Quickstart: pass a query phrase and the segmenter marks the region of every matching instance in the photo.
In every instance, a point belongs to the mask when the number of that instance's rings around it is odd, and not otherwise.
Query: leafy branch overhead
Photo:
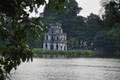
[[[40,37],[41,33],[44,29],[43,19],[41,18],[29,18],[29,16],[28,12],[25,11],[29,8],[29,12],[37,11],[38,8],[42,5],[49,6],[49,8],[53,8],[57,9],[58,7],[60,9],[64,8],[62,4],[65,1],[63,0],[49,0],[47,4],[46,0],[3,0],[5,1],[0,0],[0,80],[6,80],[6,78],[10,72],[13,68],[16,69],[18,65],[20,65],[21,62],[29,61],[31,59],[32,61],[32,57],[33,53],[32,48],[27,45],[27,39],[30,37]]]
[[[49,3],[46,2],[46,0],[6,0],[2,1],[2,0],[0,2],[0,12],[7,14],[6,15],[14,18],[15,16],[15,18],[20,17],[28,17],[29,14],[24,10],[28,7],[30,8],[29,11],[31,12],[38,9],[41,5],[46,5],[50,7],[48,8],[62,8],[63,6],[63,2],[66,0],[50,0],[48,1]]]

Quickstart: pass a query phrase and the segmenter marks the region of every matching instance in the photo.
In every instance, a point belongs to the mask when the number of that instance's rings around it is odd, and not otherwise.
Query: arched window
[[[61,28],[61,33],[63,33],[63,30]]]
[[[59,37],[57,36],[56,40],[59,40]]]
[[[53,33],[55,32],[51,31],[53,35]]]
[[[48,35],[46,35],[46,40],[48,40]]]
[[[51,40],[54,41],[54,36],[51,36]]]
[[[48,46],[47,45],[46,43],[45,46],[46,50]]]
[[[58,44],[56,44],[56,48],[58,51]]]
[[[62,51],[62,47],[61,45],[61,49]]]
[[[64,50],[66,50],[66,46],[64,46]]]
[[[53,44],[51,44],[50,49],[53,50]]]

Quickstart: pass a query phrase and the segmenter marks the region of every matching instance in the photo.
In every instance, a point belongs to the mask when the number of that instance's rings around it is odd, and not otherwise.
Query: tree
[[[56,21],[57,20],[57,21],[63,21],[65,18],[71,18],[71,17],[74,17],[77,16],[77,15],[80,11],[82,9],[81,7],[78,7],[78,3],[74,0],[65,1],[63,5],[64,5],[64,9],[65,11],[64,12],[61,12],[53,8],[52,9],[51,8],[49,9],[49,7],[46,6],[45,9],[43,13],[44,14],[44,17],[47,21],[50,21],[53,20],[53,21]],[[49,9],[49,10],[48,10]]]
[[[40,7],[38,6],[45,5],[50,7],[48,8],[60,9],[65,7],[62,5],[65,0],[49,0],[49,4],[48,2],[47,4],[45,0],[3,0],[5,1],[0,1],[0,41],[2,45],[0,45],[0,79],[2,80],[6,80],[7,77],[11,70],[14,68],[16,69],[18,65],[20,65],[21,62],[29,61],[31,59],[32,61],[32,55],[33,53],[31,47],[30,48],[28,44],[27,46],[27,38],[32,36],[33,37],[39,37],[41,32],[43,31],[44,26],[41,18],[29,18],[29,14],[27,13],[25,9],[29,9],[29,12],[38,11],[36,10]]]
[[[79,46],[79,42],[80,41],[76,40],[76,38],[70,38],[72,39],[68,40],[68,48],[71,49],[77,49]]]
[[[93,42],[94,38],[98,32],[102,31],[103,27],[103,22],[98,15],[96,15],[92,13],[87,17],[86,22],[86,26],[87,26],[86,30],[85,34],[86,32],[86,40],[92,42]]]
[[[67,2],[66,0],[65,3],[62,5],[66,6],[64,7],[65,11],[63,12],[62,13],[54,9],[45,10],[48,8],[46,7],[44,11],[44,13],[43,11],[45,21],[48,21],[45,23],[49,24],[49,22],[54,21],[60,22],[62,25],[62,27],[65,33],[66,31],[67,35],[68,42],[69,42],[74,38],[75,40],[79,42],[78,35],[79,33],[80,35],[80,31],[81,27],[84,28],[82,27],[84,24],[84,17],[80,16],[77,16],[77,14],[83,9],[80,7],[78,7],[78,3],[74,0],[70,0]],[[73,45],[75,49],[77,46]],[[69,46],[70,44],[72,48],[72,45],[69,43],[68,44]]]
[[[113,56],[113,50],[114,46],[112,45],[114,45],[114,41],[112,37],[108,34],[107,35],[106,30],[102,30],[104,31],[100,31],[99,34],[98,32],[94,39],[94,47],[97,48],[97,54],[98,56],[111,57]]]
[[[42,48],[43,46],[43,42],[44,38],[43,40],[44,36],[44,32],[43,34],[42,32],[40,37],[36,39],[37,38],[28,38],[28,42],[29,46],[33,47],[34,48]]]
[[[107,1],[103,3],[102,4],[103,8],[104,6],[105,11],[105,15],[103,15],[103,19],[106,27],[110,28],[116,23],[120,23],[120,18],[119,20],[120,16],[120,9],[119,11],[120,7],[120,0],[109,0],[111,1]]]
[[[119,20],[120,16],[120,9],[119,11],[120,7],[120,0],[109,0],[111,1],[106,1],[103,3],[102,4],[103,7],[105,11],[105,14],[103,14],[103,20],[104,24],[103,31],[99,32],[102,33],[104,32],[105,33],[100,35],[99,33],[95,38],[95,41],[96,45],[94,46],[96,46],[98,50],[102,48],[104,49],[102,49],[106,54],[108,56],[115,56],[119,57],[120,56],[119,51],[120,53],[120,46],[119,48],[120,41],[119,37],[120,37],[119,33],[120,27],[120,18]]]
[[[102,30],[103,22],[99,17],[99,16],[96,15],[91,13],[87,18],[86,18],[82,16],[78,16],[77,14],[81,12],[80,11],[83,9],[77,5],[79,4],[74,0],[69,0],[69,2],[65,2],[64,4],[65,8],[65,12],[61,13],[53,9],[51,11],[51,9],[46,11],[46,10],[45,8],[43,15],[44,13],[44,17],[48,24],[50,20],[51,21],[57,21],[61,23],[62,23],[62,27],[65,33],[66,31],[67,35],[67,36],[69,48],[74,49],[78,49],[80,48],[79,44],[80,46],[80,42],[85,41],[87,41],[88,44],[92,44],[90,43],[93,42],[95,36],[98,32]],[[78,45],[73,45],[73,41],[74,43],[76,40],[76,44]],[[73,40],[74,38],[74,41]]]
[[[113,54],[116,56],[120,56],[120,23],[116,23],[110,31],[108,32],[111,37],[113,38],[114,42],[114,46],[113,50],[114,50]]]

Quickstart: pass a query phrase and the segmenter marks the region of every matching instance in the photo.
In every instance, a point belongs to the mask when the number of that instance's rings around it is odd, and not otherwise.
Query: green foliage
[[[104,5],[103,6],[105,10],[105,15],[103,15],[103,19],[106,27],[110,28],[113,27],[114,24],[116,23],[120,23],[120,18],[119,20],[120,16],[120,9],[119,11],[120,5],[120,1],[118,0],[112,0],[108,1],[105,2],[107,3],[103,3]]]
[[[34,37],[39,37],[40,34],[43,29],[41,28],[43,28],[43,24],[37,19],[28,19],[19,21],[15,20],[12,19],[6,16],[0,16],[0,42],[2,42],[2,44],[0,46],[0,55],[1,53],[0,62],[0,70],[2,71],[1,74],[0,79],[4,80],[5,78],[5,75],[10,74],[10,72],[13,68],[16,69],[18,65],[20,65],[21,62],[29,61],[31,59],[32,61],[32,57],[33,53],[32,50],[26,43],[27,37],[33,36]],[[2,79],[3,77],[4,79]],[[6,73],[3,73],[4,72]]]
[[[79,4],[74,0],[69,0],[69,1],[64,3],[65,9],[64,7],[65,11],[63,13],[59,12],[54,9],[46,10],[46,7],[45,9],[43,14],[44,14],[45,21],[47,21],[46,24],[49,24],[49,22],[54,21],[56,21],[62,23],[62,27],[64,31],[65,32],[67,33],[68,45],[70,49],[76,49],[80,48],[80,41],[85,41],[92,42],[94,38],[94,36],[98,33],[96,32],[101,31],[102,26],[101,28],[102,24],[103,26],[102,21],[97,15],[93,14],[92,14],[86,18],[82,16],[81,16],[76,15],[81,12],[80,11],[83,9],[77,5]]]
[[[101,32],[97,34],[94,40],[94,45],[100,53],[102,50],[102,55],[100,54],[102,56],[113,56],[112,53],[113,55],[114,42],[113,38],[106,32],[108,31],[101,31]],[[99,55],[99,54],[98,53],[98,55]]]
[[[5,1],[0,1],[0,12],[4,13],[8,16],[14,18],[20,18],[21,15],[21,18],[26,17],[28,17],[27,11],[26,13],[24,9],[27,9],[25,8],[30,7],[29,11],[32,12],[32,11],[37,9],[40,5],[44,5],[45,4],[45,0],[18,0],[20,1],[16,0],[3,0]]]
[[[34,56],[37,57],[42,57],[43,58],[49,56],[50,57],[54,57],[52,58],[57,57],[64,56],[66,58],[79,57],[83,57],[83,56],[87,57],[94,56],[94,52],[90,50],[67,50],[63,51],[59,50],[46,50],[48,51],[43,50],[40,48],[34,48],[33,51],[35,52]]]
[[[120,37],[119,33],[120,29],[119,30],[120,26],[119,24],[120,22],[120,9],[119,11],[120,5],[120,1],[118,0],[112,0],[108,1],[106,0],[106,2],[102,4],[105,11],[105,13],[102,18],[104,20],[101,20],[99,16],[91,13],[88,17],[77,16],[77,15],[80,11],[83,8],[78,7],[78,5],[76,1],[74,0],[69,0],[69,2],[66,2],[64,3],[65,7],[64,6],[65,12],[63,13],[59,12],[54,9],[50,9],[46,11],[46,8],[44,12],[44,17],[48,24],[49,24],[49,21],[57,21],[63,24],[62,27],[64,31],[65,32],[67,33],[68,47],[70,49],[80,49],[82,45],[79,43],[86,41],[89,47],[89,44],[93,43],[93,47],[88,49],[96,49],[94,50],[104,53],[101,55],[110,56],[114,56],[116,55],[118,56],[120,52]],[[83,50],[85,48],[84,46]],[[117,51],[117,54],[116,53]]]
[[[120,54],[120,45],[119,47],[120,43],[120,37],[119,39],[120,35],[120,24],[119,26],[120,22],[120,18],[119,20],[120,16],[120,10],[119,12],[120,6],[120,0],[109,0],[111,1],[107,1],[103,3],[103,7],[105,10],[105,14],[103,15],[103,19],[104,25],[103,30],[99,32],[96,36],[94,42],[95,40],[95,45],[97,49],[100,53],[101,50],[103,54],[103,52],[106,53],[101,55],[111,56],[115,56],[119,57],[120,56],[119,52]]]
[[[35,39],[37,38],[32,38],[32,37],[27,39],[29,40],[27,41],[30,46],[34,48],[42,48],[43,46],[43,42],[44,38],[43,40],[44,36],[44,33],[42,32],[39,38]]]
[[[120,22],[118,25],[118,23],[114,25],[112,29],[108,32],[109,34],[110,35],[111,35],[114,41],[114,55],[119,56],[120,56]]]
[[[68,46],[70,49],[74,49],[78,47],[79,47],[79,41],[74,38],[72,38],[68,40]]]
[[[48,8],[61,9],[64,7],[62,5],[65,0],[49,0],[49,3],[46,3],[46,0],[3,0],[5,1],[0,1],[0,45],[1,43],[0,48],[0,80],[6,80],[6,79],[10,73],[10,72],[12,69],[16,69],[18,65],[20,65],[21,62],[29,61],[31,59],[32,61],[32,57],[33,53],[31,47],[30,48],[28,44],[27,46],[27,40],[30,36],[31,37],[35,38],[40,37],[42,30],[43,32],[44,27],[43,22],[41,18],[29,18],[29,12],[33,12],[33,11],[37,12],[37,9],[42,5],[48,6]],[[26,9],[29,9],[27,13]]]
[[[87,34],[85,36],[87,40],[88,41],[93,42],[94,38],[96,35],[98,33],[104,29],[102,29],[103,27],[103,22],[100,18],[100,17],[96,15],[91,13],[87,18],[86,21],[86,26],[87,26],[85,34]]]
[[[118,25],[118,23],[113,26],[113,27],[109,32],[109,34],[115,38],[118,38],[116,39],[120,38],[120,22]]]
[[[29,11],[32,12],[34,11],[37,12],[37,8],[38,8],[42,5],[48,6],[48,8],[49,8],[53,9],[51,8],[57,9],[61,9],[65,6],[62,6],[64,2],[64,1],[68,1],[66,0],[49,0],[49,3],[46,2],[46,0],[3,0],[5,1],[0,1],[0,12],[4,13],[8,16],[12,17],[13,18],[18,18],[18,20],[21,16],[21,18],[28,17],[29,16],[28,12],[25,11],[25,8],[26,10],[29,6]]]

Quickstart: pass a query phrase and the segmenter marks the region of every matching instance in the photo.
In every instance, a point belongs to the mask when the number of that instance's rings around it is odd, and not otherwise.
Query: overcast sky
[[[75,0],[78,2],[79,6],[83,8],[83,9],[80,14],[81,15],[86,17],[87,16],[91,13],[94,13],[99,15],[100,7],[101,9],[100,2],[102,0]]]
[[[77,1],[79,6],[83,8],[83,9],[80,13],[79,15],[81,15],[85,17],[89,15],[91,13],[98,14],[99,15],[100,8],[101,8],[100,4],[100,0],[75,0]],[[36,15],[36,17],[40,15],[38,14],[40,13],[36,14],[34,12],[31,14],[29,15],[35,17]],[[43,12],[43,7],[42,7],[37,11],[42,12]]]

